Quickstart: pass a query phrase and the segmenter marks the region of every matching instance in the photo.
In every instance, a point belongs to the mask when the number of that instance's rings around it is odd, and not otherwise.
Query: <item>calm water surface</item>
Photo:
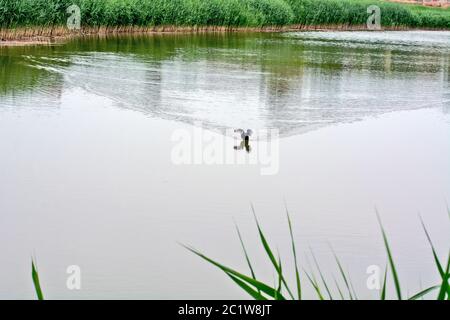
[[[28,47],[0,47],[0,253],[0,298],[34,298],[30,274],[30,255],[36,255],[47,298],[246,298],[225,276],[182,248],[176,241],[192,245],[232,266],[246,270],[233,223],[234,218],[240,226],[258,274],[271,284],[274,276],[259,245],[250,210],[252,202],[271,241],[286,260],[286,271],[292,265],[284,207],[285,200],[292,215],[302,265],[308,270],[311,247],[329,279],[339,276],[328,247],[330,242],[352,276],[353,284],[362,297],[377,297],[379,292],[366,289],[366,270],[369,265],[385,266],[386,258],[376,221],[375,206],[380,212],[391,241],[405,293],[435,284],[438,278],[417,214],[422,216],[442,257],[446,257],[450,235],[446,204],[450,199],[450,32],[321,32],[266,34],[231,34],[128,36],[71,40],[63,45]],[[278,174],[263,177],[257,165],[175,165],[171,160],[173,131],[181,128],[192,132],[200,123],[218,138],[229,128],[274,128],[280,131]],[[68,265],[80,265],[82,272],[82,290],[70,291],[65,286]]]

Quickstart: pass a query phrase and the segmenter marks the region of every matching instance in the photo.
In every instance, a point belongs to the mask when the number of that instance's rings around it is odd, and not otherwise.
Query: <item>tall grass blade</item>
[[[281,259],[279,255],[278,257],[278,263],[280,267],[280,271],[278,275],[278,285],[276,293],[277,293],[276,300],[280,300],[277,298],[281,295],[282,285],[282,268]]]
[[[254,209],[253,205],[251,205],[251,206],[255,220],[260,238],[262,244],[265,250],[265,251],[273,265],[277,273],[281,275],[281,280],[291,298],[294,299],[294,297],[286,281],[282,275],[280,268],[273,254],[261,228]]]
[[[353,300],[353,296],[351,292],[350,286],[342,266],[334,250],[330,243],[330,247],[332,251],[334,257],[339,269],[341,275],[344,281],[344,283],[348,291],[348,293],[350,300]]]
[[[317,294],[319,299],[322,300],[324,300],[324,298],[320,290],[320,288],[315,279],[314,276],[310,276],[308,272],[304,269],[303,269],[309,281],[313,287]]]
[[[301,300],[302,298],[301,286],[300,275],[298,267],[296,249],[293,235],[292,226],[292,225],[289,213],[287,207],[286,208],[286,214],[287,216],[289,229],[291,241],[292,250],[294,259],[296,278],[296,282],[297,290],[298,300]]]
[[[232,275],[249,284],[253,286],[257,289],[273,298],[277,295],[276,290],[268,285],[260,281],[254,279],[238,272],[215,261],[209,258],[193,248],[189,247],[185,245],[180,244],[185,248],[210,263],[217,267],[226,273]],[[280,294],[278,294],[278,299],[286,300],[281,294]]]
[[[433,256],[441,278],[444,277],[444,270],[439,260],[436,252],[434,247],[430,236],[427,230],[423,221],[422,217],[419,215],[420,220],[424,231],[428,241],[431,247]]]
[[[445,300],[445,296],[447,293],[447,299],[450,300],[450,286],[448,282],[449,282],[450,276],[449,269],[450,271],[450,252],[449,255],[447,262],[446,270],[444,275],[442,279],[442,282],[438,296],[437,300]]]
[[[415,300],[419,299],[428,293],[441,287],[439,285],[435,285],[435,286],[430,287],[424,290],[423,290],[409,298],[408,300]]]
[[[240,287],[256,300],[267,300],[267,298],[262,295],[261,295],[260,291],[257,291],[252,288],[238,278],[229,273],[226,272],[227,275]]]
[[[316,258],[311,248],[310,247],[310,251],[313,258],[313,260],[318,271],[323,284],[328,295],[330,300],[333,300],[332,295],[327,284],[323,275],[320,268]]]
[[[351,278],[349,278],[349,282],[351,290],[352,290],[353,294],[355,300],[358,300],[358,297],[355,289],[354,288],[353,284],[351,280]]]
[[[249,257],[243,241],[238,225],[235,223],[236,230],[238,234],[239,239],[244,253],[245,257],[246,260],[252,276],[252,278],[256,280],[256,276],[253,268]]]
[[[32,278],[34,286],[38,300],[44,300],[44,298],[40,284],[38,271],[35,265],[34,260],[32,260]]]
[[[429,243],[431,247],[434,260],[442,280],[441,290],[440,291],[438,295],[438,300],[442,300],[445,299],[445,294],[447,294],[450,298],[450,286],[448,286],[448,267],[447,265],[447,270],[444,270],[442,266],[438,257],[430,236],[427,230],[423,221],[422,217],[419,215],[420,220],[426,236]]]
[[[384,278],[383,280],[383,284],[381,292],[380,300],[385,300],[386,298],[386,290],[387,276],[387,272],[388,266],[386,266],[385,269]]]
[[[345,300],[344,296],[336,279],[334,276],[334,275],[332,276],[337,289],[340,297],[342,299],[340,300]]]
[[[393,277],[396,290],[397,296],[399,300],[402,300],[402,297],[400,283],[392,255],[388,241],[385,231],[382,225],[381,219],[379,215],[378,211],[376,211],[378,221],[381,229],[384,242],[387,253],[390,266]]]

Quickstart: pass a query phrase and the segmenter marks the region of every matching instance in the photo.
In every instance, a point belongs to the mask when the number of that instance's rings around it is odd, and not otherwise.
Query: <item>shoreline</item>
[[[247,32],[282,32],[305,31],[364,31],[371,32],[365,25],[350,25],[342,24],[340,25],[295,25],[281,26],[259,27],[235,27],[213,26],[156,26],[148,27],[130,26],[108,27],[84,27],[77,31],[72,31],[65,27],[33,27],[13,29],[0,29],[0,47],[6,47],[53,44],[61,43],[70,39],[91,36],[103,36],[125,34],[153,34],[196,33],[223,33],[238,32],[242,33]],[[439,29],[413,28],[405,26],[397,27],[383,27],[380,31],[400,31],[419,30],[444,31],[448,29]]]

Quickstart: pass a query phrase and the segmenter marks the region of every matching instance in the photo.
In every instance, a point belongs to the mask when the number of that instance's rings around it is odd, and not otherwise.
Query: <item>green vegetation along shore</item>
[[[350,275],[344,271],[343,266],[331,247],[341,279],[341,285],[333,275],[334,284],[327,281],[312,250],[310,250],[315,269],[310,266],[308,270],[297,265],[297,253],[294,239],[292,223],[287,210],[286,211],[291,242],[291,246],[294,263],[295,277],[292,287],[288,282],[282,261],[279,253],[275,254],[271,248],[263,231],[262,230],[252,206],[260,241],[270,263],[274,269],[276,278],[273,286],[257,279],[254,269],[245,246],[239,229],[236,224],[237,232],[249,271],[250,276],[228,267],[206,256],[194,248],[188,246],[184,247],[209,263],[222,271],[239,287],[253,298],[257,300],[285,300],[289,299],[296,300],[302,300],[303,276],[307,278],[309,283],[314,290],[319,300],[333,299],[352,300],[359,300],[358,295],[353,286]],[[399,300],[406,298],[410,300],[417,300],[431,294],[438,300],[450,300],[450,251],[448,258],[442,263],[436,252],[430,236],[421,217],[420,219],[423,229],[430,246],[432,256],[439,276],[437,284],[428,287],[408,297],[402,296],[402,288],[388,239],[380,218],[377,211],[377,216],[379,223],[387,257],[383,280],[379,279],[380,300],[393,299],[388,297],[387,280],[389,274],[392,279],[395,290],[395,298]],[[314,273],[319,274],[319,281]],[[448,210],[449,217],[450,219],[450,211]]]
[[[368,5],[378,5],[381,10],[381,25],[386,29],[422,28],[427,29],[450,29],[450,9],[431,8],[373,0],[0,0],[0,22],[1,36],[3,40],[19,39],[23,37],[64,35],[69,33],[66,24],[68,17],[67,8],[74,3],[81,9],[81,29],[86,32],[170,30],[231,30],[240,28],[259,29],[285,28],[290,27],[301,29],[326,28],[351,29],[364,28],[368,16],[367,9]]]

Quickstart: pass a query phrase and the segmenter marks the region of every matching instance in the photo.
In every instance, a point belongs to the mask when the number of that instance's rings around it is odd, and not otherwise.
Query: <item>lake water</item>
[[[283,270],[293,273],[285,203],[290,211],[301,265],[310,270],[312,249],[327,279],[333,284],[333,275],[340,281],[330,248],[331,244],[350,276],[360,298],[376,298],[380,293],[366,287],[367,269],[371,264],[385,268],[386,258],[375,211],[377,207],[387,232],[405,294],[436,284],[439,280],[430,249],[420,225],[420,213],[443,260],[447,258],[450,230],[446,204],[450,199],[450,32],[328,32],[237,34],[175,34],[76,39],[53,46],[0,47],[0,275],[0,298],[35,298],[30,275],[30,256],[36,256],[45,297],[59,299],[126,298],[149,299],[187,298],[191,299],[248,298],[226,276],[179,245],[187,243],[225,264],[246,272],[246,266],[233,223],[237,221],[258,276],[273,284],[275,275],[260,245],[250,207],[251,202],[272,246],[278,249],[284,262]],[[212,138],[225,141],[227,152],[249,157],[265,146],[277,143],[275,174],[261,175],[261,164],[177,164],[173,162],[174,132],[185,132],[194,135],[200,126]],[[226,129],[252,128],[252,152],[232,149],[235,142]],[[69,290],[66,286],[67,266],[78,265],[82,273],[82,290]],[[258,137],[262,129],[276,129],[280,139]],[[313,298],[314,293],[303,277],[306,297]]]

